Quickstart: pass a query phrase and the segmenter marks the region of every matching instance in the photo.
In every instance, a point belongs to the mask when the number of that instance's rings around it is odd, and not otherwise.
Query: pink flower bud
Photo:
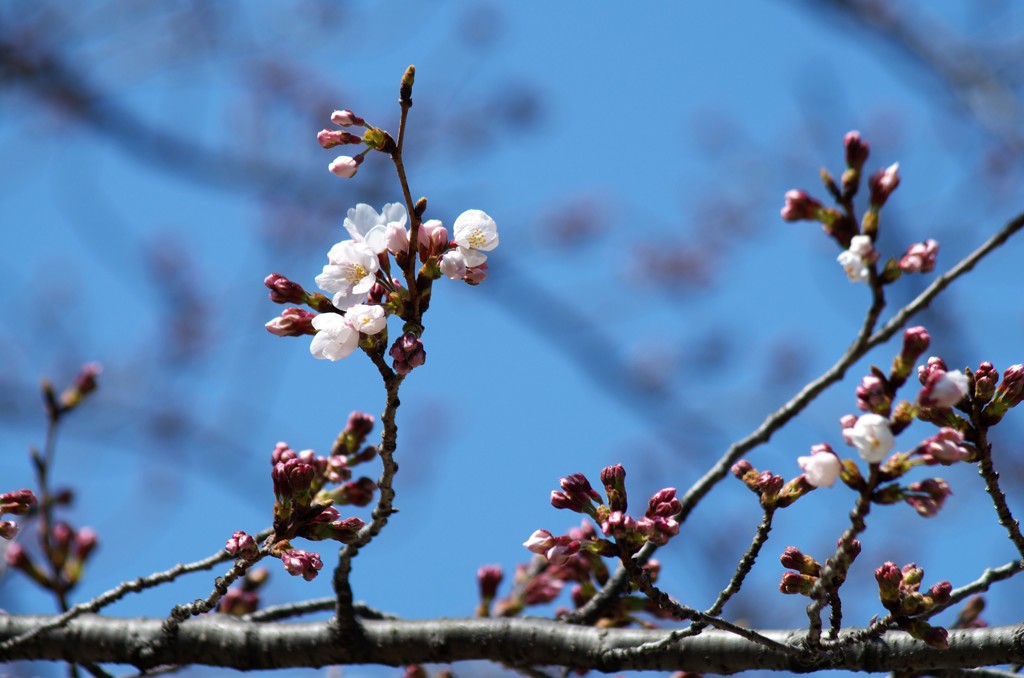
[[[253,560],[257,554],[258,548],[253,537],[242,531],[237,531],[226,541],[225,550],[231,555]]]
[[[346,109],[334,111],[331,116],[331,120],[334,124],[345,127],[354,125],[365,126],[365,120],[359,117],[354,115],[352,111]]]
[[[37,500],[33,492],[27,489],[19,490],[0,494],[0,514],[4,514],[8,513],[18,515],[23,515],[28,513],[35,504],[36,506]]]
[[[302,576],[306,581],[310,581],[316,577],[323,566],[320,556],[316,553],[296,549],[292,549],[281,554],[281,559],[286,571],[293,576]]]
[[[331,173],[343,178],[351,178],[357,173],[359,165],[363,162],[364,155],[358,155],[354,157],[346,156],[340,156],[330,163],[328,168]]]
[[[499,585],[503,577],[503,569],[498,565],[484,565],[479,568],[477,572],[477,577],[481,599],[486,600],[492,600],[495,596]]]
[[[805,191],[799,190],[790,190],[785,195],[785,203],[780,213],[783,219],[787,221],[808,220],[813,220],[817,218],[818,211],[822,208],[822,204],[818,201],[808,195]]]
[[[307,293],[302,286],[277,273],[273,273],[265,278],[264,283],[267,288],[270,289],[270,298],[274,303],[285,304],[289,303],[294,304],[302,304],[306,303]]]
[[[288,308],[283,311],[281,315],[264,324],[266,328],[271,334],[278,336],[291,336],[314,335],[317,331],[313,328],[312,321],[317,314],[298,308]]]
[[[861,139],[859,131],[849,131],[844,138],[844,145],[846,153],[846,164],[848,168],[860,171],[869,155],[869,144]]]
[[[942,427],[938,433],[922,442],[915,451],[929,464],[937,464],[948,465],[962,460],[968,456],[968,450],[961,446],[965,436],[959,431],[949,427]]]
[[[463,281],[470,285],[477,285],[487,278],[488,274],[487,271],[488,265],[486,262],[476,266],[468,268],[463,278]]]
[[[355,135],[345,131],[324,129],[317,134],[318,143],[325,149],[329,149],[340,145],[355,144],[359,144],[363,141],[361,136]]]
[[[85,561],[94,550],[98,544],[98,537],[95,531],[89,527],[84,527],[75,535],[74,542],[74,556],[80,563]]]
[[[530,537],[522,545],[530,551],[537,554],[543,554],[555,544],[553,535],[548,530],[539,529],[530,535]]]
[[[16,536],[18,532],[18,525],[13,521],[0,521],[0,539],[9,540]]]
[[[934,270],[938,249],[938,245],[937,241],[930,239],[920,243],[911,245],[899,262],[899,268],[906,273],[926,273]]]
[[[870,202],[873,207],[877,209],[883,206],[891,194],[900,183],[899,171],[899,163],[895,163],[885,169],[879,170],[872,175],[869,180],[870,198]]]
[[[386,247],[391,253],[396,255],[408,252],[410,243],[408,232],[405,227],[396,223],[389,223],[386,228]]]

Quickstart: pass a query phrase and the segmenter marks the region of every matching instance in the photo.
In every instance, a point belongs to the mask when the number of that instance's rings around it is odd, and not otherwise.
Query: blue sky
[[[384,398],[372,365],[359,355],[333,365],[310,358],[307,341],[272,338],[260,325],[281,310],[268,301],[261,279],[274,270],[312,287],[330,245],[343,238],[344,209],[364,200],[378,208],[401,195],[383,157],[370,157],[357,178],[345,183],[324,171],[332,156],[313,141],[334,107],[346,107],[395,133],[397,82],[408,63],[418,67],[407,145],[411,187],[448,226],[466,208],[484,209],[496,219],[502,236],[489,279],[476,289],[439,280],[427,320],[427,363],[403,384],[397,487],[401,512],[355,565],[355,594],[372,605],[409,617],[472,614],[477,565],[525,561],[522,541],[538,526],[560,532],[576,521],[546,503],[560,476],[622,462],[635,506],[663,485],[688,487],[727,446],[834,361],[850,340],[867,302],[866,290],[846,283],[832,245],[813,224],[784,224],[777,213],[788,188],[818,190],[818,167],[842,172],[842,134],[858,128],[872,145],[871,170],[899,160],[903,182],[883,214],[882,253],[898,256],[909,243],[933,237],[942,242],[939,269],[951,265],[1019,210],[1019,157],[989,176],[998,139],[962,114],[941,82],[839,18],[794,3],[642,3],[630,9],[598,3],[366,3],[315,12],[313,3],[253,3],[222,16],[219,42],[189,41],[184,10],[147,13],[105,3],[57,21],[39,49],[57,49],[104,94],[98,110],[128,109],[151,128],[239,160],[203,175],[175,166],[161,150],[89,128],[20,89],[5,91],[0,143],[9,161],[0,168],[0,223],[6,236],[0,259],[14,285],[0,333],[8,395],[2,469],[8,490],[32,483],[25,449],[43,436],[34,385],[42,374],[62,383],[87,359],[104,363],[101,392],[63,430],[55,476],[79,489],[72,521],[96,526],[103,542],[78,596],[214,552],[235,529],[258,530],[272,517],[269,453],[278,440],[324,452],[353,408],[378,413]],[[940,518],[925,522],[903,506],[878,508],[858,581],[885,559],[921,562],[928,582],[948,578],[957,586],[1010,558],[969,469],[952,470],[954,496]],[[1020,297],[1006,281],[1024,246],[1013,242],[952,292],[948,310],[926,317],[936,352],[957,366],[989,359],[1001,369],[1022,359]],[[663,555],[665,588],[696,606],[706,605],[725,581],[707,566],[709,552],[733,563],[753,533],[759,513],[752,496],[732,479],[724,483]],[[814,494],[783,514],[740,608],[748,613],[768,599],[777,616],[755,620],[778,628],[802,624],[802,601],[777,594],[777,553],[792,542],[823,553],[839,534],[853,496],[841,488]],[[791,478],[797,457],[818,441],[841,447],[837,418],[854,410],[853,387],[872,361],[887,366],[897,348],[884,346],[751,459]],[[1000,44],[1020,37],[1021,17],[1011,4],[993,2],[977,13],[966,3],[950,3],[937,18],[966,39]],[[207,594],[209,579],[199,576],[115,606],[115,615],[160,615],[176,601]],[[275,562],[268,604],[329,594],[328,576],[310,584],[285,577]],[[9,575],[2,583],[11,609],[46,612],[50,606]],[[658,256],[678,251],[689,256],[683,279],[656,275]],[[173,333],[199,331],[200,355],[175,357]],[[862,623],[881,609],[869,594],[847,606],[849,623]],[[913,297],[929,280],[908,279],[889,292],[894,305]],[[16,2],[20,28],[40,18]],[[590,235],[561,237],[571,218]],[[195,314],[178,331],[177,308]],[[1009,455],[1021,448],[1008,433],[1003,443]],[[259,184],[267,171],[287,184]]]

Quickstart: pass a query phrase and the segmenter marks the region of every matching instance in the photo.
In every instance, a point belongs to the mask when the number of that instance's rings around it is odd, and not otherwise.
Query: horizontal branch
[[[3,660],[33,659],[132,664],[142,669],[164,664],[201,664],[246,670],[362,664],[403,665],[418,663],[447,663],[469,660],[489,660],[513,666],[559,666],[609,671],[632,670],[686,671],[722,674],[754,669],[804,672],[821,669],[884,671],[960,669],[1024,662],[1024,626],[1009,626],[951,632],[949,650],[935,650],[899,631],[862,644],[800,657],[777,653],[727,632],[712,630],[662,646],[653,646],[668,634],[667,630],[601,629],[538,619],[363,620],[355,633],[338,639],[330,622],[257,624],[219,614],[184,622],[173,639],[161,636],[162,619],[127,619],[84,616],[59,629],[50,630],[6,655]],[[44,616],[0,616],[0,640],[12,637],[50,620]],[[799,644],[807,629],[759,632],[784,644]],[[637,655],[620,651],[652,643],[652,651]]]

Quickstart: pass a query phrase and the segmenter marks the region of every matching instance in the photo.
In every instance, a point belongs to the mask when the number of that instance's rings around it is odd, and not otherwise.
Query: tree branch
[[[560,666],[604,671],[647,670],[728,673],[754,669],[804,672],[825,669],[864,671],[921,671],[973,668],[1024,661],[1024,626],[1008,626],[950,632],[948,651],[934,649],[902,632],[890,632],[871,642],[838,648],[825,642],[813,662],[804,662],[809,655],[790,656],[750,642],[731,633],[711,630],[640,655],[621,653],[622,649],[656,643],[670,632],[663,630],[589,628],[542,619],[463,619],[408,621],[370,620],[361,622],[359,634],[339,640],[329,622],[256,624],[217,614],[183,623],[176,638],[162,636],[162,619],[118,619],[84,616],[14,649],[2,659],[39,659],[81,662],[132,662],[141,669],[167,664],[201,664],[246,670],[328,665],[377,664],[394,666],[474,660],[487,660],[520,666]],[[50,617],[30,616],[0,616],[0,639],[8,638],[48,622]],[[760,632],[779,643],[794,645],[801,641],[807,629]],[[155,652],[142,663],[142,649],[155,646]]]

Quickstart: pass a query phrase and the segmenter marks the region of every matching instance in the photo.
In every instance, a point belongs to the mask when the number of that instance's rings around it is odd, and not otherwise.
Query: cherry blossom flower
[[[496,224],[492,218],[483,211],[472,209],[464,212],[457,218],[453,225],[454,239],[463,257],[467,267],[480,266],[487,258],[483,252],[490,251],[498,246],[499,240]]]
[[[392,225],[398,229],[403,229],[408,219],[405,207],[400,203],[391,203],[384,205],[379,215],[369,204],[361,203],[349,210],[343,224],[355,243],[365,243],[376,255],[386,251],[388,244],[388,230]]]
[[[346,317],[333,313],[327,313],[316,316],[312,321],[313,327],[319,331],[313,337],[310,347],[311,354],[318,359],[325,359],[334,361],[347,357],[357,348],[359,339],[359,332],[353,328]]]
[[[837,455],[826,445],[813,446],[811,455],[798,457],[797,461],[809,484],[815,487],[832,487],[839,475],[841,468],[841,463]]]
[[[440,262],[440,269],[442,274],[453,280],[460,280],[464,278],[467,272],[466,260],[460,250],[456,249],[448,252],[443,255]]]
[[[869,463],[879,463],[886,454],[893,448],[895,443],[888,419],[878,414],[869,413],[859,417],[853,426],[843,430],[843,436],[847,444],[857,449],[862,459]]]
[[[358,345],[360,333],[371,335],[376,334],[386,327],[386,315],[384,309],[379,306],[357,304],[350,307],[344,316],[334,313],[321,314],[312,319],[312,326],[318,330],[311,343],[310,350],[314,357],[334,361],[344,358],[351,354]]]
[[[838,255],[837,260],[843,267],[850,281],[854,283],[867,281],[869,274],[868,264],[874,251],[871,238],[864,235],[853,236],[848,249]]]
[[[376,305],[366,305],[358,304],[349,308],[346,314],[346,318],[351,326],[363,334],[372,335],[376,334],[386,327],[386,315],[383,307]]]
[[[335,244],[328,253],[329,264],[324,267],[322,273],[314,279],[321,289],[334,295],[332,302],[337,308],[344,310],[356,304],[364,302],[375,281],[375,275],[379,266],[378,258],[372,249],[366,244],[347,240]]]

